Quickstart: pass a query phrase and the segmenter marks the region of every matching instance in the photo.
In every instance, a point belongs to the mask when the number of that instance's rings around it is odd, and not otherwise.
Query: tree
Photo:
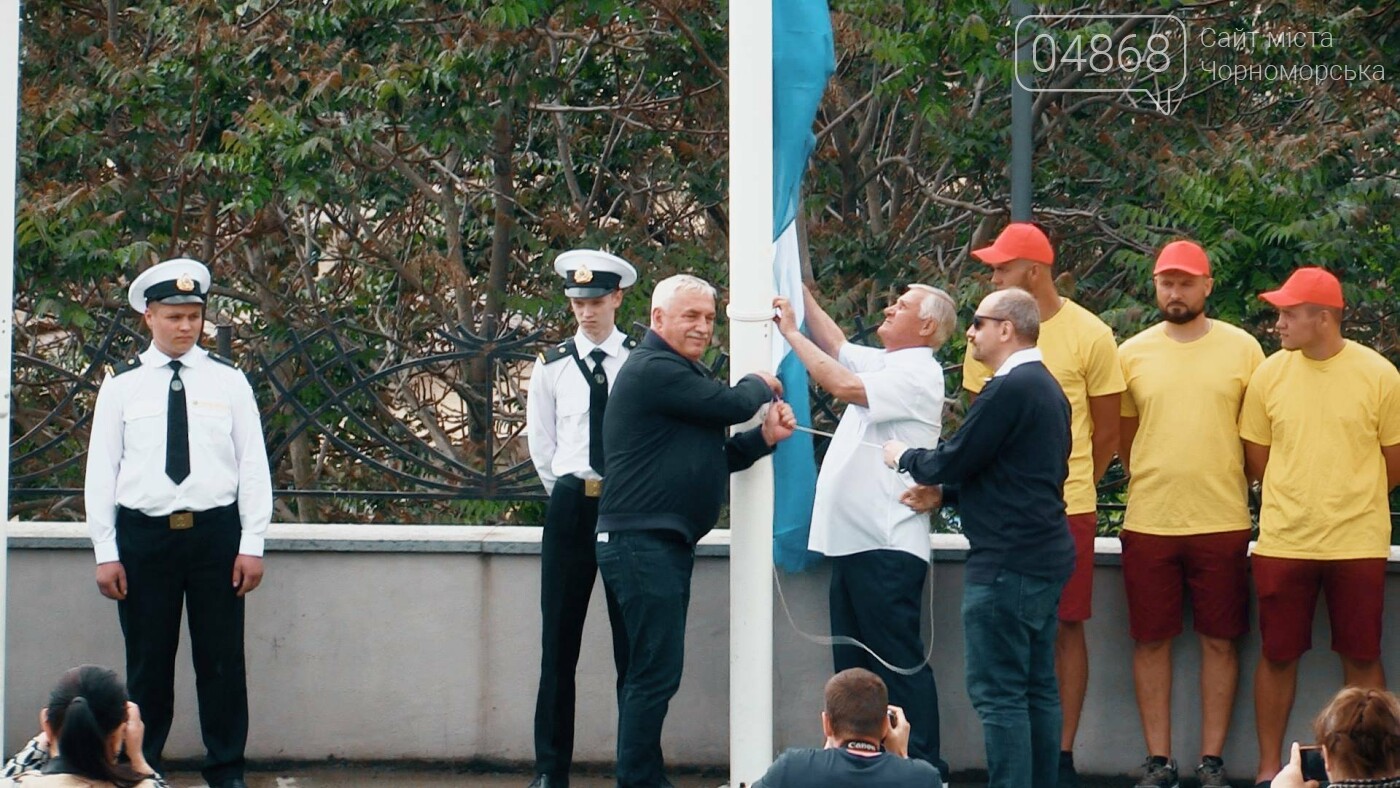
[[[152,261],[184,253],[210,262],[218,284],[213,321],[231,326],[235,355],[272,364],[261,393],[274,439],[277,487],[301,490],[413,490],[425,483],[509,499],[525,490],[519,338],[558,336],[568,317],[548,263],[559,250],[587,244],[611,249],[638,263],[643,279],[624,304],[623,325],[644,317],[652,282],[680,270],[723,281],[727,230],[726,88],[725,9],[695,0],[478,0],[466,3],[348,0],[319,3],[111,2],[100,8],[67,2],[24,5],[18,244],[16,447],[20,484],[73,488],[95,383],[94,348],[127,352],[138,345],[123,285]],[[1174,113],[1112,93],[1065,93],[1088,78],[1084,64],[1062,62],[1042,77],[1036,100],[1036,213],[1055,235],[1065,290],[1107,318],[1123,339],[1153,320],[1148,260],[1164,240],[1190,235],[1210,248],[1218,270],[1215,310],[1267,336],[1267,315],[1253,297],[1303,262],[1329,266],[1346,281],[1354,335],[1397,360],[1397,117],[1396,90],[1376,74],[1394,70],[1400,10],[1393,4],[1159,3],[1156,11],[1182,20],[1192,61]],[[988,286],[967,250],[988,241],[1007,219],[1012,27],[1003,4],[960,0],[832,0],[839,66],[823,107],[803,211],[817,287],[843,321],[878,310],[894,287],[915,279],[946,285],[969,307]],[[528,516],[528,512],[377,498],[354,500],[306,496],[278,499],[285,519],[426,519]],[[1121,48],[1157,24],[1142,16],[1115,23],[1048,22],[1043,31],[1063,44],[1100,35]],[[1295,77],[1302,66],[1353,68],[1357,81],[1232,78],[1252,66]],[[1280,46],[1204,47],[1205,30],[1251,32]],[[78,516],[70,500],[51,496],[34,505],[47,516]],[[1081,13],[1124,13],[1112,2],[1082,6]],[[511,470],[502,478],[472,476],[495,466]]]

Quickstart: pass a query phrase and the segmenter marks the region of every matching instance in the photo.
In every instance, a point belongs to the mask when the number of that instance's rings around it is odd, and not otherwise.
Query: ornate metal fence
[[[250,379],[261,405],[279,519],[297,521],[540,521],[544,496],[525,447],[525,389],[535,352],[548,342],[540,332],[512,328],[491,339],[463,330],[439,332],[427,342],[408,349],[391,336],[341,321],[304,331],[222,326],[215,331],[217,350],[235,359]],[[83,469],[92,409],[106,368],[141,351],[149,340],[127,321],[101,317],[84,333],[29,325],[14,353],[14,416],[10,474],[12,513],[31,518],[81,519]],[[1100,487],[1101,530],[1112,531],[1121,523],[1124,479],[1116,464]],[[839,420],[841,405],[815,386],[811,392],[814,427],[830,432]],[[728,356],[718,351],[708,362],[713,375],[723,375]],[[858,318],[852,340],[868,340],[875,329]],[[828,440],[816,438],[817,458],[824,454]]]
[[[227,326],[218,327],[216,344],[246,371],[260,404],[281,515],[312,521],[318,499],[334,499],[338,517],[373,519],[391,509],[417,509],[418,520],[432,515],[431,501],[536,501],[544,499],[524,445],[525,388],[535,349],[544,343],[540,333],[512,330],[490,339],[466,331],[440,332],[427,343],[428,352],[407,356],[391,337],[338,321],[306,332],[285,331],[250,342]],[[55,330],[14,354],[16,421],[11,449],[11,495],[19,512],[57,518],[81,516],[82,475],[92,410],[106,368],[141,351],[148,340],[120,319],[105,319],[85,342],[78,333]]]
[[[428,352],[406,355],[393,337],[343,322],[335,322],[306,331],[264,329],[253,338],[253,326],[218,326],[215,350],[236,360],[248,376],[260,403],[280,517],[306,521],[322,519],[440,519],[444,502],[499,502],[516,505],[545,500],[524,442],[525,390],[535,352],[548,342],[540,333],[513,329],[491,339],[465,331],[440,332],[427,344]],[[105,316],[84,332],[30,326],[27,346],[15,348],[14,361],[16,414],[11,451],[12,510],[25,516],[61,519],[82,518],[82,477],[91,418],[98,388],[108,368],[139,353],[149,341],[130,321]],[[818,429],[834,429],[841,408],[828,394],[812,389],[813,415]],[[728,356],[718,351],[708,361],[712,375],[724,375]],[[478,505],[476,517],[511,519],[509,505],[484,512]],[[874,330],[858,321],[855,339],[863,339]],[[818,457],[825,451],[826,439],[817,438]]]

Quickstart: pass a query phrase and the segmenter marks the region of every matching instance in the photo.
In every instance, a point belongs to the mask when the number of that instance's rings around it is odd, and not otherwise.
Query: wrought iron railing
[[[495,337],[482,337],[463,329],[439,332],[427,342],[408,349],[394,337],[342,321],[307,329],[252,336],[253,327],[218,326],[215,349],[235,359],[248,376],[260,404],[281,518],[316,522],[318,501],[334,503],[323,514],[339,520],[382,519],[397,505],[396,519],[425,519],[444,501],[539,502],[545,499],[524,445],[525,389],[534,354],[548,343],[541,332],[511,328]],[[28,332],[28,346],[15,348],[10,487],[13,513],[59,519],[81,517],[82,476],[93,404],[106,368],[140,352],[148,340],[127,321],[101,318],[83,335],[59,330]],[[1100,486],[1101,528],[1111,531],[1121,520],[1126,479],[1112,470]],[[834,429],[843,406],[823,390],[812,387],[813,426],[826,432]],[[713,376],[723,376],[728,357],[718,350],[707,361]],[[852,341],[868,341],[876,328],[857,318]],[[815,438],[817,458],[824,456],[828,439]]]

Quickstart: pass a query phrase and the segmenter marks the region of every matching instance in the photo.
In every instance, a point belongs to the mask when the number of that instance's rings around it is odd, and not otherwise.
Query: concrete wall
[[[301,760],[485,759],[524,763],[532,760],[532,715],[538,671],[538,530],[529,528],[274,525],[270,534],[266,579],[248,601],[247,651],[253,724],[248,755],[254,759]],[[97,594],[83,525],[10,523],[5,748],[12,753],[32,732],[48,689],[62,669],[85,662],[123,667],[115,605]],[[663,743],[672,764],[725,765],[728,721],[727,533],[715,532],[702,544],[694,578],[684,680],[667,722]],[[1143,747],[1133,694],[1125,608],[1114,540],[1101,540],[1094,617],[1089,623],[1092,675],[1077,756],[1083,773],[1126,774],[1142,760]],[[957,536],[935,536],[932,625],[933,667],[940,687],[944,754],[955,770],[983,768],[981,728],[963,690],[963,644],[959,613],[965,542]],[[822,684],[830,673],[829,651],[800,637],[775,601],[775,735],[779,748],[818,744]],[[602,592],[594,595],[579,674],[578,761],[611,763],[617,712]],[[1341,671],[1332,653],[1324,612],[1316,619],[1313,651],[1303,658],[1297,708],[1288,736],[1304,738],[1309,719],[1339,685]],[[1198,754],[1197,647],[1185,636],[1176,645],[1174,748],[1185,769]],[[1242,677],[1226,759],[1237,776],[1248,776],[1255,764],[1251,680],[1258,651],[1257,635],[1242,642]],[[826,633],[826,570],[782,578],[781,588],[797,627],[815,635]],[[191,671],[183,655],[177,677],[176,722],[166,756],[193,759],[201,754]],[[1388,584],[1388,610],[1400,609],[1400,557],[1397,550]],[[1395,671],[1400,626],[1387,630],[1383,653]]]

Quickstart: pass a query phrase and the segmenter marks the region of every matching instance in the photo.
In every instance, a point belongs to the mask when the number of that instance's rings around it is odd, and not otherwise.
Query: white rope
[[[934,576],[933,556],[931,551],[928,563],[928,572],[926,580],[930,629],[929,639],[926,653],[922,661],[910,668],[901,668],[890,663],[868,646],[856,638],[834,635],[816,635],[808,633],[801,629],[794,620],[784,594],[777,568],[773,569],[774,581],[785,616],[793,630],[802,638],[822,646],[846,645],[860,648],[887,669],[897,674],[909,676],[915,675],[930,663],[934,642],[933,594]]]

